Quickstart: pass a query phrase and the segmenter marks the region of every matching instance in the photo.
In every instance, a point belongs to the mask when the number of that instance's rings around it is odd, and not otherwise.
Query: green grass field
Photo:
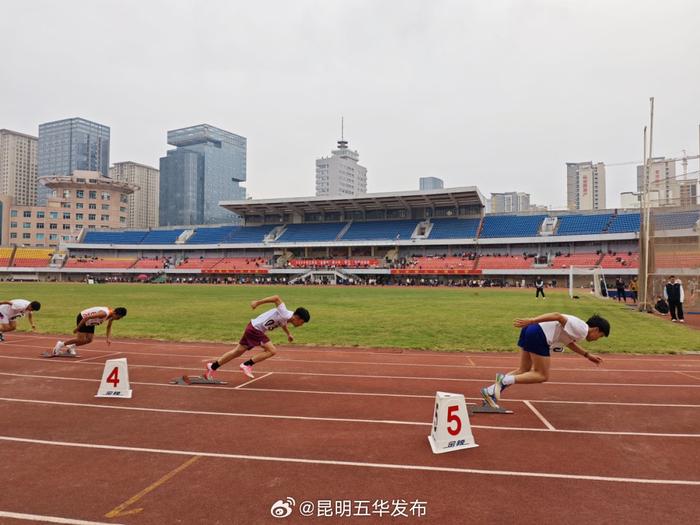
[[[22,283],[0,283],[0,299],[21,298],[41,301],[42,309],[36,315],[38,331],[45,333],[69,334],[74,327],[75,316],[83,308],[99,305],[128,307],[129,315],[113,325],[114,337],[135,337],[183,341],[233,342],[239,338],[248,320],[268,307],[264,305],[254,312],[250,308],[249,301],[278,293],[290,309],[303,305],[311,311],[312,323],[292,330],[298,344],[373,347],[391,347],[453,351],[496,350],[515,350],[518,331],[511,326],[515,317],[530,317],[551,311],[558,311],[586,318],[597,311],[611,322],[611,337],[586,345],[594,352],[667,353],[700,350],[700,331],[632,310],[613,302],[587,297],[572,301],[563,291],[549,292],[547,301],[536,301],[530,290],[391,288],[165,285]],[[271,335],[274,342],[286,342],[283,332],[277,330]],[[28,321],[20,320],[19,330],[29,330]],[[99,327],[97,335],[104,335],[104,327]]]

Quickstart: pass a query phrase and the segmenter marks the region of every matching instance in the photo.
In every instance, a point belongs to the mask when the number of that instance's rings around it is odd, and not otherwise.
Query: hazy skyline
[[[495,1],[491,2],[425,1],[287,1],[235,2],[68,0],[63,2],[4,0],[0,24],[3,47],[0,89],[0,127],[37,135],[39,123],[77,116],[111,126],[111,163],[131,160],[155,166],[167,150],[166,131],[205,122],[248,138],[248,195],[259,198],[315,195],[315,158],[329,155],[339,137],[341,115],[345,116],[345,137],[368,169],[368,192],[417,189],[420,176],[441,177],[447,186],[477,185],[484,195],[511,190],[531,193],[533,203],[564,206],[566,162],[591,161],[609,164],[642,160],[642,128],[648,121],[648,97],[656,97],[654,155],[672,157],[698,153],[700,61],[700,4],[690,1]],[[618,206],[620,192],[636,190],[635,165],[607,167],[607,206]],[[689,171],[698,170],[698,161],[691,161]]]

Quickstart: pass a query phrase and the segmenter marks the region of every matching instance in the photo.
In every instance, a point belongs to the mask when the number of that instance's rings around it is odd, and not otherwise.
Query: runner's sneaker
[[[240,366],[241,371],[247,376],[250,378],[254,378],[254,376],[252,372],[252,367],[246,365],[242,363]]]
[[[485,387],[481,389],[481,395],[486,404],[487,404],[493,408],[500,408],[498,404],[498,401],[495,396],[488,393],[488,387]]]
[[[65,346],[65,345],[62,341],[58,341],[54,347],[51,353],[55,356],[60,355],[61,352]]]
[[[4,339],[4,335],[1,331],[0,334],[0,342],[4,342],[5,338]]]
[[[205,380],[210,381],[208,380],[213,380],[216,374],[216,371],[212,369],[212,362],[208,362],[206,366],[207,369],[202,376]]]
[[[495,386],[495,390],[494,395],[497,400],[500,400],[501,393],[502,391],[505,387],[506,386],[502,384],[503,379],[505,375],[501,373],[497,373],[496,376]]]
[[[77,355],[76,346],[75,344],[72,344],[66,347],[66,349],[67,353],[72,356],[76,356]]]

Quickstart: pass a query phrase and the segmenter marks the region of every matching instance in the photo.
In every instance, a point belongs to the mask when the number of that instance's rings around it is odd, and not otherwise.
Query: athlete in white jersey
[[[4,340],[4,333],[14,331],[17,325],[17,321],[26,314],[31,326],[33,332],[37,328],[33,320],[32,312],[37,311],[41,308],[41,304],[36,301],[30,301],[23,299],[15,299],[13,300],[0,302],[0,342]]]
[[[76,355],[76,347],[85,345],[90,343],[93,339],[96,327],[107,321],[106,338],[106,344],[111,345],[111,336],[112,322],[120,319],[127,315],[127,309],[123,307],[119,307],[112,309],[105,306],[98,306],[85,309],[78,314],[76,320],[76,327],[72,332],[78,336],[66,341],[58,341],[54,347],[51,356],[64,355],[66,351],[69,355]]]
[[[534,318],[518,319],[514,320],[514,326],[521,328],[518,344],[520,348],[520,363],[519,368],[506,374],[497,374],[495,384],[481,389],[481,394],[484,402],[497,409],[502,390],[513,384],[528,384],[545,382],[549,379],[550,361],[550,351],[561,352],[566,347],[597,365],[602,362],[601,358],[593,355],[577,344],[580,340],[592,341],[609,336],[610,326],[608,321],[597,315],[592,316],[585,322],[577,317],[558,313],[549,313]]]
[[[278,327],[283,327],[284,330],[287,324],[294,314],[294,313],[287,309],[284,303],[280,303],[277,307],[266,312],[251,320],[251,325],[256,329],[263,333],[274,329]],[[292,336],[287,331],[287,335],[290,337]]]
[[[240,365],[240,369],[250,378],[254,378],[252,368],[254,364],[276,355],[276,349],[266,333],[280,326],[284,332],[289,342],[293,342],[294,338],[289,331],[288,324],[299,327],[310,320],[310,313],[304,308],[298,308],[293,312],[287,309],[279,296],[275,295],[260,300],[251,302],[251,308],[254,309],[263,304],[274,303],[276,307],[267,311],[249,322],[236,348],[226,353],[215,361],[207,364],[207,369],[203,376],[206,380],[213,379],[216,369],[250,349],[260,347],[263,351]]]

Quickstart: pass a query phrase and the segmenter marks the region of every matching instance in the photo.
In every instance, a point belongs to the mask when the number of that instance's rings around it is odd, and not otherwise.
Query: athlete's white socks
[[[503,386],[507,386],[515,384],[515,376],[510,374],[507,374],[502,378],[501,383]]]

